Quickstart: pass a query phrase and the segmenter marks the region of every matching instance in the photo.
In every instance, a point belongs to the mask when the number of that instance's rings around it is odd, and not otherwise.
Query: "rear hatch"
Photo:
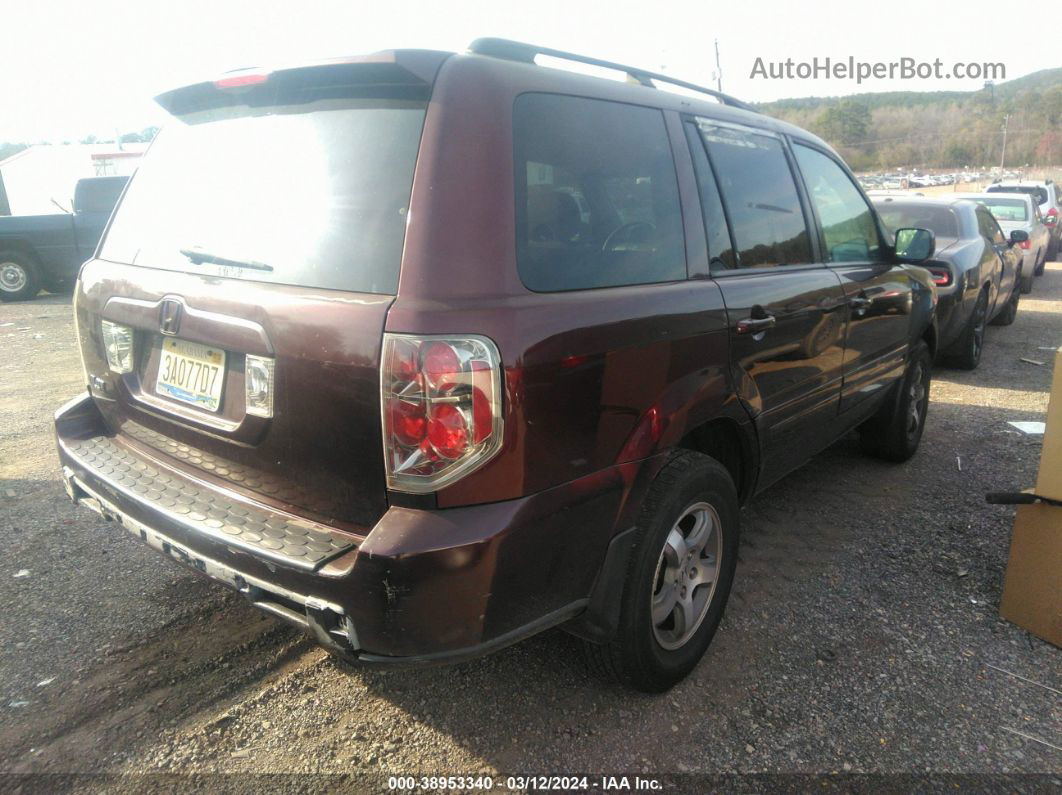
[[[370,527],[386,509],[379,408],[379,357],[385,317],[397,288],[414,169],[432,80],[444,53],[388,53],[364,59],[271,72],[244,72],[163,94],[158,100],[172,115],[131,182],[95,259],[85,265],[75,305],[87,379],[110,429],[131,446],[221,487],[282,508],[355,529]]]

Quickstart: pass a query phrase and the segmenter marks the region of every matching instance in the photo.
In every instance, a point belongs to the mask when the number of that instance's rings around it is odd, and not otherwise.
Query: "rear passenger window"
[[[516,208],[517,256],[520,278],[530,290],[547,292],[673,281],[686,279],[685,243],[675,168],[662,113],[658,110],[598,100],[547,94],[523,94],[514,104],[514,145]]]
[[[808,263],[812,261],[808,232],[793,177],[779,139],[752,131],[716,125],[700,119],[698,125],[707,148],[731,223],[731,231],[737,248],[739,265],[743,268]]]
[[[687,122],[685,126],[697,180],[711,268],[713,270],[735,268],[735,258],[716,180],[697,129],[693,124]]]
[[[869,206],[850,178],[834,160],[819,151],[798,144],[794,146],[795,157],[803,175],[806,188],[820,220],[826,248],[827,261],[836,263],[853,262],[879,262],[884,259],[877,225]]]

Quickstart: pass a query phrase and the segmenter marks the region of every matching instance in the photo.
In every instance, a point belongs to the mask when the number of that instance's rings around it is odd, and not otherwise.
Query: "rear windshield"
[[[998,221],[1028,221],[1028,206],[1025,201],[1018,199],[1013,199],[977,197],[973,199],[987,208]]]
[[[1033,196],[1038,205],[1048,202],[1048,196],[1046,188],[1039,186],[1027,185],[1029,186],[1009,185],[992,185],[987,188],[987,192],[992,193],[1020,193]]]
[[[131,183],[100,252],[103,259],[143,266],[266,282],[382,294],[396,293],[414,167],[427,103],[418,99],[332,97],[287,105],[217,107],[181,115],[162,130]]]
[[[950,208],[923,204],[895,202],[888,201],[874,203],[882,219],[891,232],[903,228],[925,228],[931,230],[939,238],[957,238],[959,234],[958,220],[954,211]]]

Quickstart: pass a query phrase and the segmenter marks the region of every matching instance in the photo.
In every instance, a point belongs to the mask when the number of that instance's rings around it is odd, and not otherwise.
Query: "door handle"
[[[736,329],[736,334],[758,334],[776,326],[776,319],[772,315],[760,318],[746,318],[737,322]]]
[[[864,295],[859,295],[849,300],[849,305],[858,315],[863,315],[873,302],[871,299]]]

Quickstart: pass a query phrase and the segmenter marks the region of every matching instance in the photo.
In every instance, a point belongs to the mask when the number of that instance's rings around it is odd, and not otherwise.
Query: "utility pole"
[[[1009,123],[1009,114],[1006,114],[1004,118],[1003,133],[1003,141],[1000,167],[1001,177],[1004,168],[1006,149],[1008,125]]]
[[[717,90],[722,92],[721,77],[721,69],[720,60],[718,39],[714,39],[714,44],[715,48],[716,68],[715,72],[717,83]]]

